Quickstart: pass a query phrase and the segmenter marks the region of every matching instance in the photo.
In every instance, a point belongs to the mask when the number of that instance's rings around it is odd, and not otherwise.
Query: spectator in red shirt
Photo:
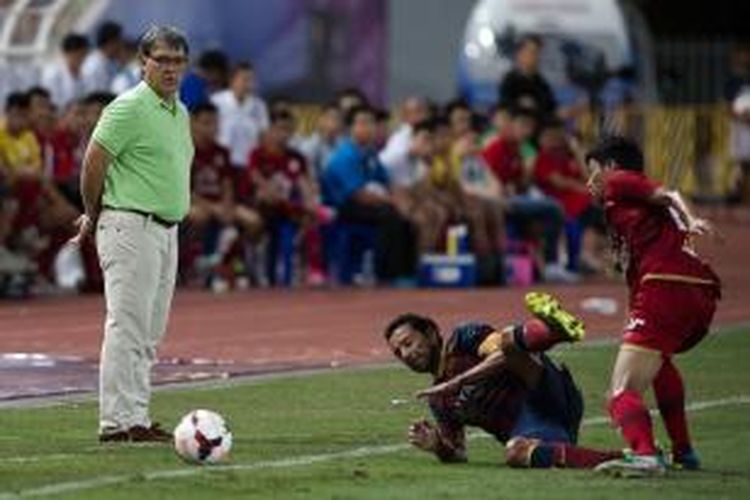
[[[311,279],[316,282],[320,281],[319,275],[322,271],[322,261],[320,257],[320,239],[317,235],[318,195],[303,155],[289,146],[290,141],[294,133],[295,123],[292,115],[287,109],[279,109],[271,112],[269,128],[263,137],[260,144],[250,155],[248,161],[247,179],[252,199],[272,232],[282,227],[300,229],[305,234],[308,265],[311,272]],[[275,262],[275,238],[272,236],[268,259],[267,275],[271,284],[276,284]],[[283,283],[291,284],[291,262],[284,266]],[[289,259],[288,251],[283,258]]]
[[[87,126],[84,114],[84,107],[83,100],[71,102],[59,115],[57,127],[61,137],[65,137],[72,151],[70,162],[56,162],[53,166],[53,176],[64,195],[73,203],[82,210],[82,202],[79,191],[78,181],[82,161],[91,131]]]
[[[45,205],[42,215],[43,225],[50,227],[66,227],[73,230],[72,222],[80,215],[80,211],[75,204],[64,195],[57,182],[59,174],[63,171],[68,171],[68,175],[74,177],[77,183],[77,172],[73,172],[74,168],[73,145],[66,133],[59,130],[57,126],[57,118],[50,94],[46,89],[39,87],[33,87],[28,91],[29,99],[29,115],[32,128],[39,144],[42,158],[42,176],[45,187]]]
[[[249,156],[247,176],[255,201],[263,214],[270,219],[279,218],[300,222],[307,216],[315,213],[314,193],[305,159],[300,153],[288,146],[294,131],[294,119],[287,110],[279,110],[272,113],[270,127],[260,144]]]
[[[566,282],[576,281],[577,277],[564,269],[558,262],[558,252],[559,240],[563,225],[563,213],[560,205],[533,185],[531,168],[527,168],[522,159],[520,145],[532,135],[535,127],[533,111],[522,108],[511,110],[511,123],[493,140],[483,150],[483,157],[502,185],[504,196],[507,200],[507,223],[512,238],[535,242],[542,241],[544,268],[541,275],[545,281]]]
[[[530,170],[526,169],[521,153],[521,144],[532,136],[535,126],[535,119],[532,111],[522,108],[511,110],[511,122],[499,132],[495,139],[488,142],[482,153],[484,159],[495,175],[502,183],[505,196],[512,196],[525,193],[529,187],[531,180]]]
[[[563,123],[556,118],[543,125],[540,137],[540,152],[536,160],[534,168],[534,179],[536,183],[545,193],[559,201],[564,211],[566,219],[576,219],[592,206],[592,198],[586,186],[586,180],[581,165],[569,147]]]
[[[558,119],[552,119],[543,125],[540,136],[540,151],[534,166],[534,181],[546,194],[559,202],[563,209],[565,217],[566,238],[568,245],[568,270],[578,270],[581,263],[591,270],[599,270],[599,259],[593,255],[601,253],[604,244],[602,236],[605,232],[603,212],[593,200],[586,185],[586,177],[580,162],[574,153],[575,149],[569,145],[563,122]],[[584,242],[584,255],[580,255],[582,238]]]
[[[510,126],[511,119],[510,108],[505,105],[497,104],[491,108],[488,115],[489,121],[489,128],[482,133],[481,143],[485,146],[494,140],[504,130]]]
[[[79,179],[83,156],[89,137],[84,135],[83,124],[83,106],[81,102],[70,103],[63,114],[58,117],[54,132],[49,138],[53,159],[51,163],[51,176],[55,184],[65,198],[82,213],[84,208],[80,190]]]

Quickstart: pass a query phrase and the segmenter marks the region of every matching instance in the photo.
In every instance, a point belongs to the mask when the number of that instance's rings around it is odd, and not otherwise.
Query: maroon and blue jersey
[[[493,375],[472,384],[464,385],[458,393],[445,396],[434,396],[429,399],[430,408],[436,420],[440,439],[437,453],[441,460],[451,461],[465,456],[465,440],[464,429],[467,425],[481,428],[503,443],[516,436],[534,437],[545,440],[575,442],[583,408],[580,393],[567,369],[558,367],[543,353],[531,354],[538,359],[543,369],[538,386],[529,389],[521,378],[507,370],[501,369]],[[456,328],[447,341],[442,354],[440,371],[433,384],[445,382],[481,363],[486,357],[500,348],[501,335],[497,329],[485,323],[467,323]]]
[[[448,437],[459,437],[457,433],[462,433],[463,426],[468,425],[480,427],[503,442],[508,440],[528,391],[521,379],[505,370],[500,370],[497,374],[473,384],[462,387],[459,393],[445,397],[441,396],[431,398],[429,404],[441,430]],[[446,381],[470,369],[481,362],[487,356],[482,352],[492,334],[499,335],[496,329],[488,324],[478,323],[467,323],[456,328],[448,340],[443,351],[440,371],[435,381],[435,385]]]

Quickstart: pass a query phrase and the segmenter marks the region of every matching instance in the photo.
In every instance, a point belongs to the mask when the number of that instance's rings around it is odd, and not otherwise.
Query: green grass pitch
[[[0,498],[13,498],[18,494],[52,494],[70,498],[281,498],[285,499],[542,498],[657,498],[661,500],[693,498],[750,498],[750,331],[739,330],[712,337],[678,361],[687,382],[689,402],[697,408],[690,415],[695,443],[706,469],[699,472],[671,472],[666,478],[650,480],[617,480],[600,477],[588,471],[558,470],[511,470],[503,465],[503,446],[483,435],[474,436],[469,444],[469,464],[441,465],[431,456],[404,445],[407,426],[412,420],[428,414],[426,408],[416,402],[392,406],[391,399],[411,400],[411,395],[429,380],[395,366],[291,376],[259,381],[237,381],[220,386],[160,391],[154,395],[155,419],[172,426],[188,410],[203,407],[221,412],[230,422],[235,440],[232,460],[229,466],[197,467],[181,463],[169,446],[99,445],[96,441],[96,403],[92,400],[38,408],[2,409],[0,417]],[[615,345],[584,345],[556,351],[554,356],[570,366],[584,390],[587,405],[581,444],[621,448],[619,437],[603,420],[603,397],[615,351]],[[668,442],[657,422],[660,442]]]

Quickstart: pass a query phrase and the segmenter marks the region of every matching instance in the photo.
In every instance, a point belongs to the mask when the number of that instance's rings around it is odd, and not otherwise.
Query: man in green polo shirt
[[[176,277],[177,261],[177,225],[187,213],[190,199],[189,181],[193,150],[187,111],[177,98],[179,83],[187,62],[188,46],[185,36],[171,27],[153,27],[142,36],[139,49],[143,72],[143,82],[121,95],[105,109],[97,125],[85,155],[81,177],[81,189],[86,213],[79,219],[77,241],[95,232],[98,252],[105,280],[106,318],[100,370],[100,441],[170,441],[171,435],[149,419],[150,371],[156,357],[156,349],[165,332]]]

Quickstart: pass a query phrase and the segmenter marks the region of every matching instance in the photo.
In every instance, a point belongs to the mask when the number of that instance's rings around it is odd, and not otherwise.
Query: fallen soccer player
[[[384,334],[393,354],[414,372],[429,373],[435,378],[432,386],[417,395],[427,400],[436,423],[423,420],[413,423],[409,430],[409,440],[416,447],[434,454],[443,462],[467,462],[465,426],[480,427],[506,446],[506,463],[512,467],[548,468],[553,467],[592,468],[601,463],[623,457],[622,451],[597,450],[576,446],[583,410],[583,399],[567,367],[555,365],[544,353],[558,343],[579,341],[585,335],[584,324],[571,314],[561,308],[557,300],[547,294],[531,293],[526,296],[526,306],[534,317],[522,323],[499,330],[485,323],[467,323],[456,328],[445,342],[436,323],[430,318],[409,313],[398,316],[386,327]]]

